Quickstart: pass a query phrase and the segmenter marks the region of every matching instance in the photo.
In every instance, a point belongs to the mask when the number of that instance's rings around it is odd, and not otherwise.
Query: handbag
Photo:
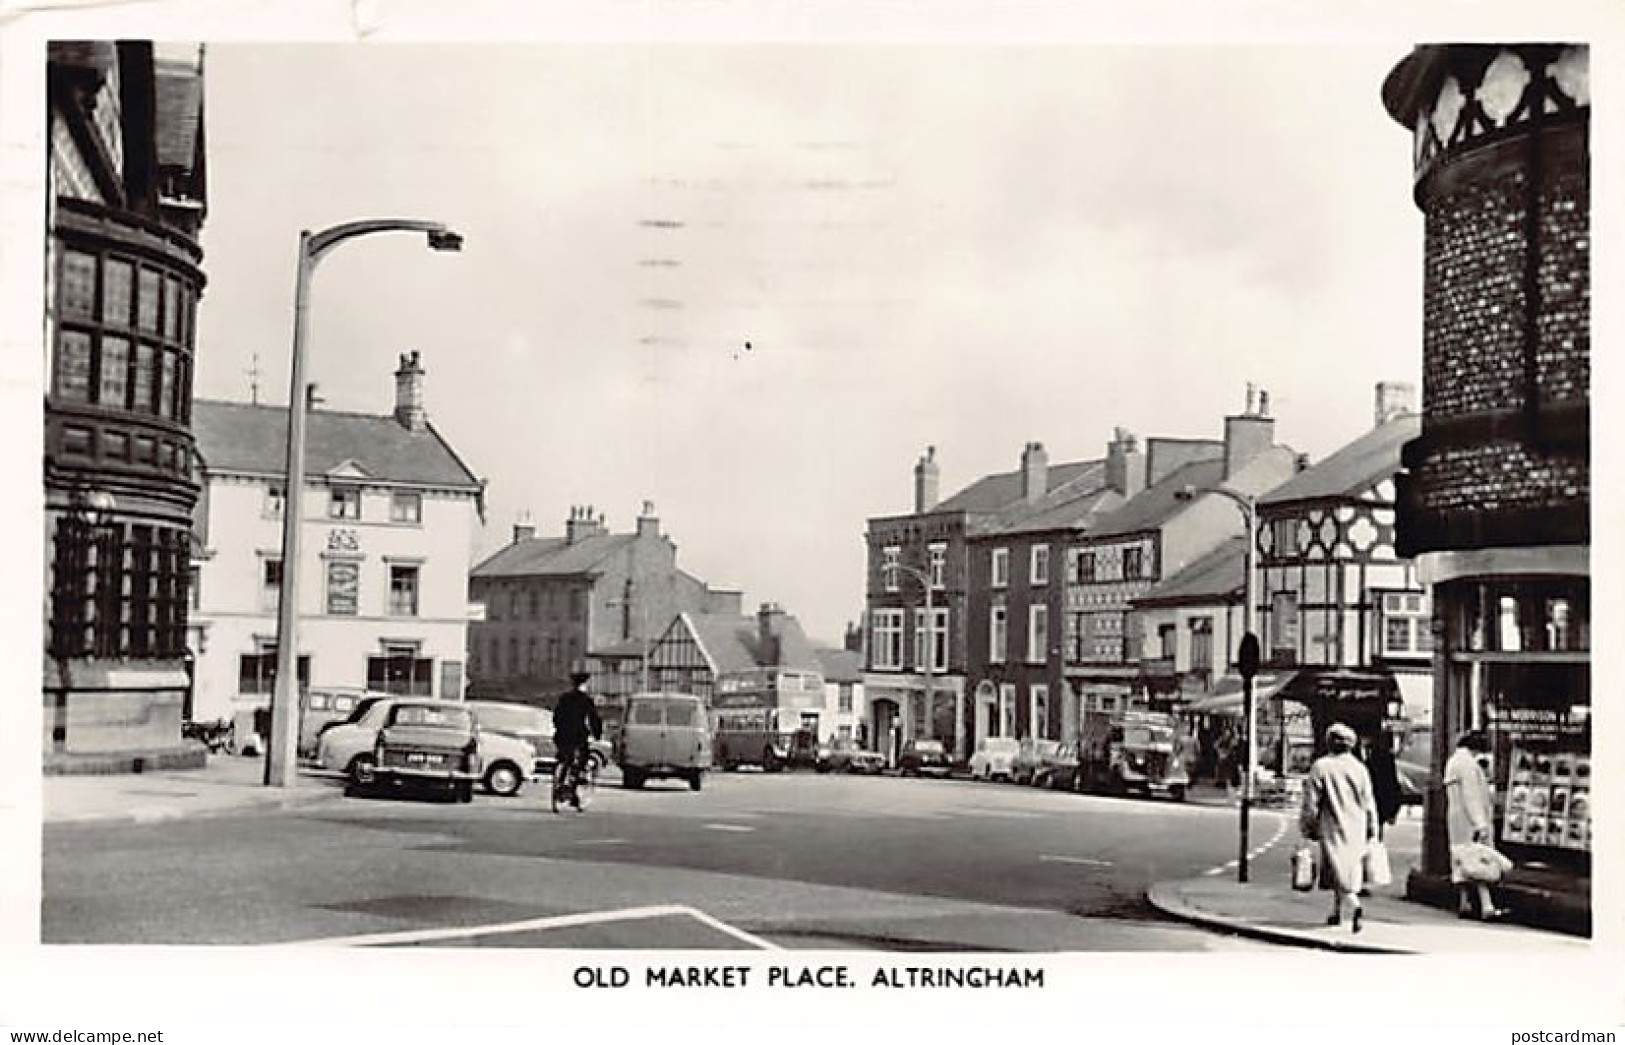
[[[1369,885],[1386,886],[1391,884],[1393,879],[1389,855],[1385,845],[1381,840],[1372,839],[1369,843],[1363,855],[1363,878]]]
[[[1296,891],[1309,891],[1314,888],[1316,875],[1316,863],[1314,851],[1309,845],[1300,845],[1293,853],[1291,859],[1291,886]]]
[[[1499,882],[1514,865],[1510,859],[1489,845],[1477,841],[1461,847],[1458,859],[1463,876],[1470,882],[1492,884]]]

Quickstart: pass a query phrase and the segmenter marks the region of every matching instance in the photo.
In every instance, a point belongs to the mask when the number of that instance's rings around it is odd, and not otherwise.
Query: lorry
[[[1176,801],[1184,801],[1190,780],[1181,755],[1181,728],[1174,715],[1162,712],[1085,710],[1082,715],[1078,746],[1077,786],[1079,790],[1123,794],[1138,793],[1150,796],[1164,795]]]

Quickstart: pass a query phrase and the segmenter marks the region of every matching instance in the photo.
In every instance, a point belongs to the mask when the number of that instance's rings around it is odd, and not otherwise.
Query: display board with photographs
[[[1502,838],[1506,842],[1565,849],[1589,851],[1591,843],[1591,759],[1588,753],[1576,750],[1554,750],[1515,745],[1512,750]]]

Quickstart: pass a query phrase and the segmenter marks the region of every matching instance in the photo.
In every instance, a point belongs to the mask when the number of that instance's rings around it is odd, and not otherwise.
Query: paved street
[[[958,781],[718,773],[696,794],[680,783],[657,783],[638,793],[605,786],[585,816],[553,816],[535,785],[518,799],[477,798],[473,807],[418,800],[343,798],[313,806],[156,823],[52,825],[45,834],[43,931],[46,942],[143,943],[266,943],[318,941],[467,946],[1065,951],[1257,949],[1262,945],[1163,920],[1143,898],[1151,881],[1199,875],[1223,866],[1235,851],[1234,809],[1076,795]],[[1254,822],[1255,847],[1280,846],[1281,815],[1261,810]]]

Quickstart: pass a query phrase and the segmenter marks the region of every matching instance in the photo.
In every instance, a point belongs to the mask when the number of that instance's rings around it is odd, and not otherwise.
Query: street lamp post
[[[304,370],[309,323],[308,308],[311,282],[316,266],[324,255],[347,240],[374,233],[408,231],[425,232],[429,248],[438,251],[460,251],[463,238],[441,223],[409,219],[373,219],[340,224],[315,233],[302,229],[300,236],[295,295],[295,318],[290,381],[289,408],[281,546],[282,568],[278,610],[276,674],[264,782],[267,786],[288,787],[295,782],[299,706],[297,676],[297,620],[301,508],[305,472],[304,449],[308,406]]]
[[[1238,882],[1249,882],[1249,851],[1250,817],[1254,796],[1257,756],[1256,731],[1256,705],[1252,681],[1258,665],[1258,642],[1256,626],[1255,588],[1257,503],[1254,497],[1216,486],[1212,491],[1236,504],[1242,512],[1245,526],[1244,561],[1244,634],[1238,648],[1237,665],[1243,679],[1244,710],[1245,772],[1240,808],[1238,869]]]
[[[922,659],[925,707],[924,714],[929,718],[933,713],[934,663],[935,644],[934,637],[934,613],[933,590],[929,575],[918,568],[897,563],[882,564],[882,571],[893,570],[907,573],[920,582],[924,593],[924,610],[925,618],[923,630],[925,638],[925,653]],[[956,749],[955,757],[960,753]]]

